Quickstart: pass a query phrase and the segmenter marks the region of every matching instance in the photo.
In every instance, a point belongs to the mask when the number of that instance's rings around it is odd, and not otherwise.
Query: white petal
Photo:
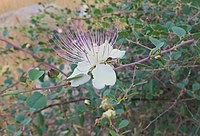
[[[67,79],[73,78],[81,74],[83,74],[83,76],[79,78],[74,79],[69,82],[71,82],[71,86],[76,87],[89,81],[91,77],[83,72],[79,71],[76,67],[73,72]]]
[[[92,66],[90,65],[91,64],[85,61],[81,61],[83,62],[78,62],[77,67],[78,70],[82,73],[87,74],[90,69]]]
[[[71,84],[71,86],[75,87],[85,83],[89,81],[91,77],[88,75],[87,74],[89,70],[91,67],[88,62],[82,61],[84,62],[79,62],[77,67],[75,68],[73,72],[67,79],[74,78],[76,79],[70,80]],[[81,75],[82,73],[82,77],[78,78],[79,77],[75,78],[75,77],[79,75]]]
[[[84,76],[83,74],[83,77],[69,81],[71,82],[71,86],[74,87],[76,87],[85,83],[89,81],[91,77],[90,76],[85,74]]]
[[[93,69],[92,74],[94,78],[92,81],[94,87],[98,89],[101,89],[105,87],[105,85],[111,85],[111,86],[115,84],[116,80],[116,74],[112,67],[108,64],[97,64],[99,65],[95,65],[97,66]]]
[[[98,51],[98,62],[101,62],[107,60],[111,51],[113,50],[113,48],[106,40],[106,42],[99,46]]]
[[[121,51],[117,49],[113,49],[110,54],[109,57],[114,58],[121,58],[125,55],[125,51]]]
[[[78,67],[76,67],[73,72],[67,79],[72,78],[78,75],[82,74],[84,73],[80,71],[76,68]]]

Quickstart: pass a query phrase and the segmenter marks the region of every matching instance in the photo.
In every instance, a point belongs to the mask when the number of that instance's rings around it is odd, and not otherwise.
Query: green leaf
[[[38,136],[42,136],[43,132],[42,133],[42,129],[39,129],[41,128],[35,125],[34,126],[35,128],[38,135]]]
[[[104,91],[103,96],[105,96],[109,95],[111,90],[108,89]]]
[[[181,105],[180,110],[180,115],[182,116],[186,116],[187,114],[187,110],[185,106],[186,105]]]
[[[38,126],[43,126],[45,122],[44,119],[43,115],[41,113],[37,114],[37,117],[35,118]]]
[[[108,13],[112,13],[113,11],[113,9],[109,7],[110,8],[107,8],[106,12]]]
[[[132,130],[128,130],[124,131],[124,132],[119,135],[122,136],[123,136],[128,133],[132,132]]]
[[[172,56],[174,60],[178,60],[182,55],[183,54],[179,51],[175,52],[174,53],[173,51]]]
[[[23,124],[24,126],[30,123],[32,119],[33,118],[30,117],[26,118],[23,122]]]
[[[188,84],[189,80],[187,78],[185,79],[181,82],[177,83],[177,87],[182,88],[183,88]]]
[[[109,132],[111,135],[112,136],[117,136],[117,134],[114,130],[110,130]]]
[[[148,83],[148,81],[141,81],[143,82],[136,83],[135,86],[136,86]],[[138,92],[137,93],[138,95]]]
[[[120,115],[125,112],[124,111],[123,109],[122,109],[119,109],[115,110],[116,114]]]
[[[30,110],[29,110],[31,114],[35,112],[37,110],[34,108],[30,108]]]
[[[26,101],[26,105],[30,108],[39,109],[44,107],[45,105],[46,107],[47,101],[47,97],[39,92],[34,92]]]
[[[187,90],[187,93],[188,95],[193,97],[193,92],[191,90]]]
[[[3,95],[14,95],[18,94],[22,92],[21,90],[16,90],[12,91],[9,91],[4,93]]]
[[[128,22],[131,24],[136,24],[137,20],[136,22],[136,19],[132,18],[128,18]]]
[[[97,15],[97,14],[101,14],[101,10],[97,8],[95,8],[93,12],[93,13]]]
[[[15,126],[11,125],[7,125],[6,128],[7,130],[12,132],[15,131]]]
[[[101,125],[106,126],[106,125],[110,125],[110,122],[108,118],[105,118],[101,119]]]
[[[162,43],[163,43],[163,42],[157,39],[152,37],[151,35],[149,38],[149,39],[156,47]]]
[[[117,100],[114,95],[110,93],[108,96],[113,100]]]
[[[3,36],[8,36],[10,31],[6,28],[3,30]]]
[[[122,31],[118,33],[119,38],[127,38],[129,35],[127,32],[123,31]]]
[[[198,95],[193,93],[192,91],[188,90],[187,89],[187,94],[192,97],[193,97],[198,100],[200,100],[200,96]]]
[[[15,132],[14,135],[15,136],[21,136],[22,132],[20,129],[19,131]]]
[[[133,30],[132,32],[136,38],[137,39],[141,38],[140,37],[138,33],[136,32],[138,31]]]
[[[8,78],[4,80],[4,84],[11,85],[12,83],[12,78],[8,77]]]
[[[195,33],[193,34],[193,38],[198,42],[200,39],[200,32]]]
[[[33,49],[33,53],[37,54],[38,53],[40,52],[41,48],[40,46],[35,46]]]
[[[122,120],[119,125],[118,128],[119,129],[126,127],[129,123],[129,121],[127,120]]]
[[[140,93],[136,91],[134,91],[134,92],[126,96],[126,98],[130,98]]]
[[[169,21],[164,25],[169,29],[171,29],[174,25],[174,23]]]
[[[151,50],[151,53],[154,54],[160,49],[161,49],[161,48],[164,44],[164,42],[160,42],[162,43],[159,43],[156,47]]]
[[[15,117],[15,121],[17,122],[21,122],[20,123],[24,121],[25,117],[23,114],[17,114]]]
[[[186,32],[183,28],[175,26],[174,27],[173,25],[172,30],[177,36],[181,37],[185,35],[186,33]]]
[[[85,104],[81,103],[82,104],[77,104],[75,107],[76,112],[80,114],[84,112],[86,107]]]
[[[44,73],[44,71],[41,71],[36,69],[32,69],[28,71],[28,78],[33,81],[40,78]]]
[[[43,83],[42,81],[41,87],[46,88],[44,87],[49,87],[50,86],[50,82],[48,81],[44,81]]]
[[[101,24],[103,28],[109,28],[110,26],[110,24],[104,21],[102,21]]]
[[[198,90],[200,89],[200,84],[196,82],[196,84],[195,82],[192,86],[192,89],[193,91]]]
[[[69,78],[65,81],[69,81],[73,80],[78,79],[84,76],[84,74],[79,74],[71,78]]]
[[[65,66],[64,64],[61,64],[59,67],[60,70],[64,70]],[[76,68],[76,64],[72,64],[71,67],[72,71],[73,70]]]

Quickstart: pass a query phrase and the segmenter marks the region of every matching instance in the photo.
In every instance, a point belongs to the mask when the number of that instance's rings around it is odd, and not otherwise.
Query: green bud
[[[51,69],[48,71],[48,76],[51,78],[56,78],[59,74],[59,72],[57,70]]]

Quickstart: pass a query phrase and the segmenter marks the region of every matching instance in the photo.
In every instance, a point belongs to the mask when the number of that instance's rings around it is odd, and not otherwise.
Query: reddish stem
[[[147,61],[151,58],[149,57],[154,57],[157,55],[151,55],[153,56],[149,56],[145,58],[135,62],[127,64],[125,64],[115,68],[114,70],[122,69],[123,68],[133,66],[137,64],[139,64]],[[191,39],[193,40],[190,40],[184,41],[179,44],[178,45],[168,49],[164,50],[162,50],[160,54],[162,55],[171,51],[175,50],[175,49],[187,44],[190,44],[195,42],[195,40]]]

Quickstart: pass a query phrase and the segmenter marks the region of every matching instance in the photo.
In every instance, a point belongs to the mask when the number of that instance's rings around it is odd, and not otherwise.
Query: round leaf
[[[22,114],[17,114],[15,117],[15,121],[19,122],[23,122],[25,118],[26,117]]]
[[[34,80],[39,79],[44,73],[44,71],[41,71],[36,69],[32,69],[28,71],[28,78],[33,81]]]
[[[46,107],[47,101],[47,97],[39,92],[34,92],[26,101],[26,105],[30,108],[39,109],[44,107],[45,105]]]
[[[173,25],[172,30],[177,36],[181,37],[185,35],[186,33],[186,32],[183,28],[175,26],[174,27]]]
[[[23,124],[24,126],[30,123],[32,119],[33,118],[30,117],[26,118],[23,122]]]
[[[129,123],[129,121],[127,120],[122,120],[119,125],[118,128],[120,129],[126,127]]]

